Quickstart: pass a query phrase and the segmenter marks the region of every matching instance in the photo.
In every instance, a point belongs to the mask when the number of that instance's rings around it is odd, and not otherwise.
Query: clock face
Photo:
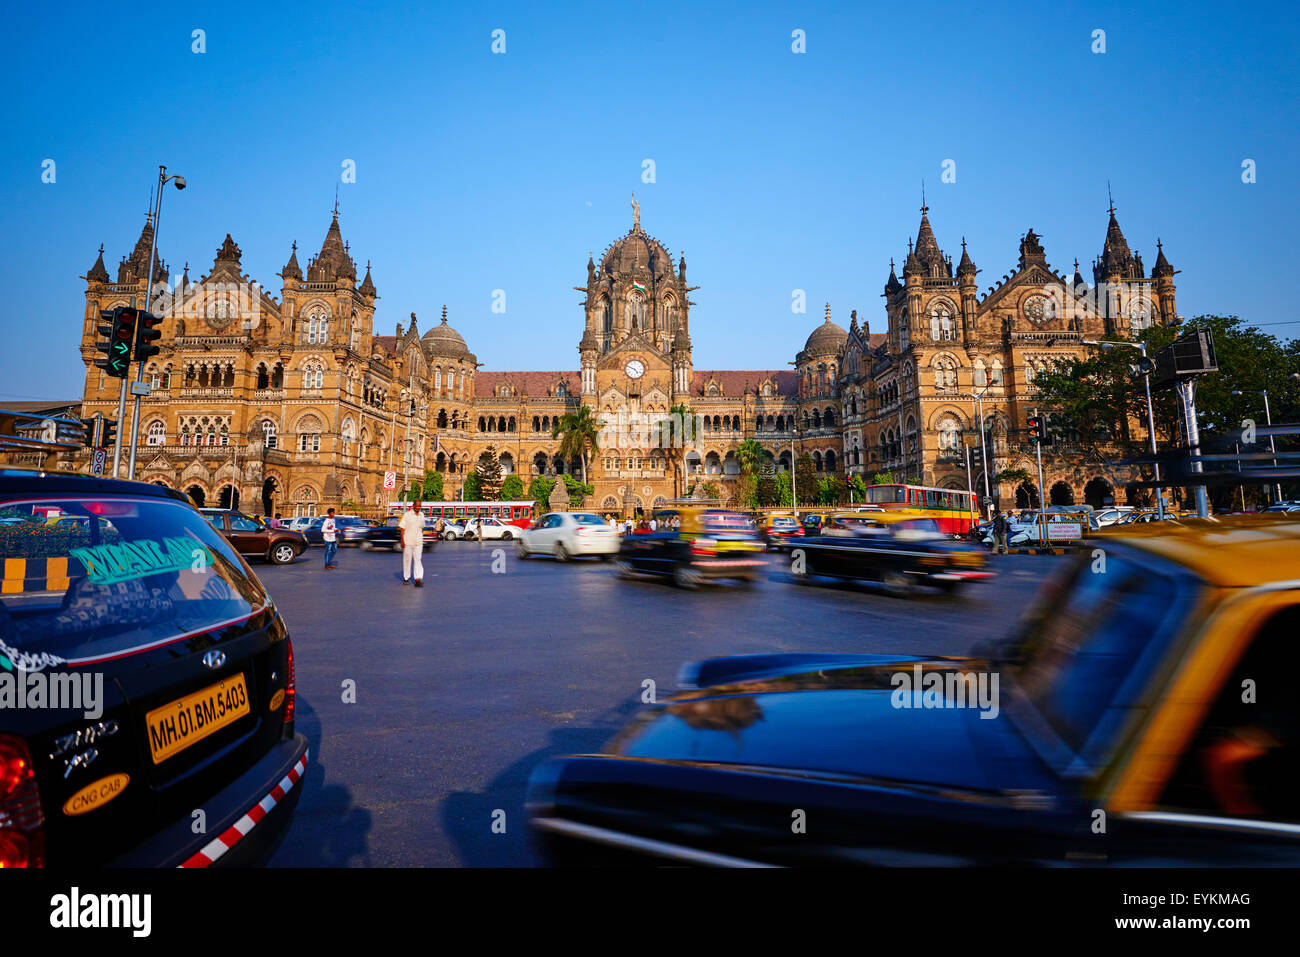
[[[206,319],[209,326],[216,330],[221,330],[229,326],[236,316],[236,309],[232,300],[227,297],[219,297],[208,302]]]
[[[1041,324],[1051,317],[1054,311],[1047,298],[1041,295],[1031,295],[1024,301],[1023,310],[1025,317],[1030,321],[1036,324]]]
[[[642,362],[634,359],[628,362],[625,367],[625,372],[628,377],[634,379],[638,379],[645,373],[645,368]]]

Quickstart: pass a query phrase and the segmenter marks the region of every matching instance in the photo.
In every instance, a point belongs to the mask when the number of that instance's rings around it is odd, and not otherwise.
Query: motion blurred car
[[[376,524],[368,528],[366,539],[360,543],[361,550],[387,549],[395,552],[402,548],[400,523],[403,516],[394,515],[386,518],[382,524]],[[423,530],[423,549],[428,550],[435,541],[435,534],[431,522],[425,516]]]
[[[986,559],[984,551],[968,544],[950,540],[933,519],[909,519],[888,524],[873,516],[839,513],[830,517],[819,536],[805,537],[792,548],[790,570],[796,581],[805,584],[824,579],[878,582],[899,596],[912,595],[922,586],[928,586],[952,594],[965,584],[994,577],[985,569]]]
[[[295,671],[292,641],[274,604],[235,546],[176,491],[147,483],[0,469],[0,677],[24,673],[27,684],[44,679],[51,694],[44,707],[0,708],[0,868],[195,867],[256,864],[268,858],[289,826],[302,789],[308,754],[307,739],[295,731]],[[91,671],[104,678],[96,700],[54,693],[58,686],[80,688]],[[52,507],[76,520],[47,525],[41,512]],[[203,809],[206,828],[194,829],[194,809]]]
[[[313,523],[317,520],[317,516],[304,515],[294,517],[288,520],[286,527],[292,531],[303,532]]]
[[[1293,866],[1300,857],[1300,807],[1295,794],[1300,707],[1289,668],[1300,623],[1300,522],[1246,519],[1221,522],[1189,521],[1134,532],[1107,545],[1104,574],[1091,554],[1065,559],[1006,638],[976,647],[966,659],[925,655],[779,654],[707,659],[683,667],[677,694],[648,707],[600,753],[563,757],[541,764],[531,776],[527,800],[531,827],[543,856],[554,864],[837,865],[951,865]],[[806,813],[807,830],[792,829],[792,808]]]
[[[262,558],[276,564],[289,564],[306,549],[307,543],[303,535],[286,528],[272,528],[235,510],[205,508],[199,510],[207,522],[230,541],[243,557],[250,558]]]
[[[476,540],[481,538],[485,541],[494,540],[514,540],[522,531],[518,526],[504,522],[494,517],[471,518],[465,523],[461,537],[467,540]]]
[[[447,541],[453,541],[463,539],[465,536],[466,527],[464,522],[449,522],[444,519],[444,526],[441,535],[442,540]]]
[[[359,545],[366,540],[373,523],[358,516],[335,515],[336,540],[339,545]],[[318,516],[307,528],[303,534],[310,545],[323,545],[324,541],[322,529],[324,518]]]
[[[620,534],[596,513],[579,512],[565,513],[556,512],[543,516],[530,528],[521,533],[517,547],[518,558],[527,559],[535,555],[552,555],[559,561],[565,561],[570,557],[594,555],[605,561],[612,559],[620,550]]]
[[[755,580],[764,568],[763,547],[752,522],[741,513],[718,508],[683,507],[656,511],[657,531],[627,535],[623,540],[618,555],[619,572],[626,578],[647,574],[669,577],[681,588],[694,588],[708,581],[731,579],[747,584]]]
[[[799,522],[793,515],[773,514],[766,517],[763,524],[765,543],[768,547],[778,551],[786,549],[789,545],[791,540],[803,536],[803,529]]]

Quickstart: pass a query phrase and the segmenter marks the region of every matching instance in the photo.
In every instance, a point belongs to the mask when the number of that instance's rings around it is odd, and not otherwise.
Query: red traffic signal
[[[1027,419],[1027,426],[1029,434],[1029,440],[1032,445],[1038,445],[1045,437],[1045,417],[1041,415],[1030,415]]]
[[[134,357],[137,361],[143,361],[160,353],[160,348],[152,343],[156,342],[161,336],[161,318],[148,313],[140,313],[138,317],[135,342]]]

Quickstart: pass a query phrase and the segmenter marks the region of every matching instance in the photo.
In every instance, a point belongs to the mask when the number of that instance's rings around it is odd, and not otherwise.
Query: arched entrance
[[[1040,505],[1039,497],[1037,488],[1023,481],[1016,489],[1016,509],[1037,509]]]
[[[1075,504],[1073,488],[1068,484],[1062,481],[1058,481],[1051,488],[1049,495],[1051,505],[1062,505],[1066,506]]]
[[[205,491],[199,486],[193,485],[186,489],[186,493],[194,504],[196,508],[201,508],[205,507]]]
[[[275,507],[275,500],[276,496],[279,491],[277,481],[272,477],[267,477],[264,481],[262,487],[261,502],[264,515],[273,516]]]
[[[231,485],[224,485],[219,492],[219,507],[223,509],[238,509],[239,495],[237,490]]]
[[[1084,494],[1086,504],[1098,509],[1108,504],[1114,504],[1114,493],[1113,488],[1109,482],[1102,478],[1096,476],[1085,485]]]

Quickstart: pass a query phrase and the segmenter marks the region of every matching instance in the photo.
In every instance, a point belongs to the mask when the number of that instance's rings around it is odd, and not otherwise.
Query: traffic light
[[[97,343],[97,350],[104,353],[104,357],[95,360],[95,365],[104,370],[110,376],[125,379],[129,377],[130,362],[135,340],[138,315],[138,310],[132,307],[118,307],[112,310],[101,311],[101,323],[96,330],[107,339]]]
[[[105,418],[102,423],[101,433],[99,439],[99,443],[98,447],[107,448],[115,444],[117,429],[117,421]]]
[[[142,311],[138,316],[134,355],[135,361],[143,361],[160,353],[160,348],[152,343],[158,340],[161,336],[161,318]]]
[[[1046,425],[1045,416],[1038,414],[1033,414],[1028,417],[1027,422],[1027,426],[1029,434],[1029,440],[1031,445],[1038,445],[1046,438]]]

